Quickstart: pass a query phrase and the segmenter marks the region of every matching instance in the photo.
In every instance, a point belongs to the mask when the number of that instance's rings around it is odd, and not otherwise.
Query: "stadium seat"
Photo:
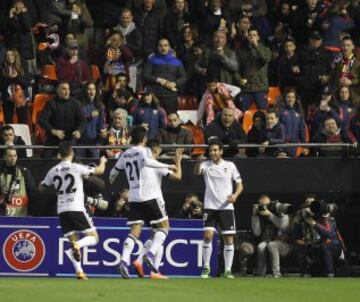
[[[309,130],[307,125],[305,125],[305,142],[308,143],[309,141]],[[302,147],[298,147],[296,151],[296,156],[299,156],[303,154],[305,149]],[[305,155],[307,155],[306,153]]]
[[[181,121],[185,124],[186,124],[189,122],[190,122],[196,126],[198,121],[197,110],[178,110],[177,112]]]
[[[26,145],[32,145],[30,130],[28,125],[26,124],[10,124],[13,128],[16,136],[20,136],[24,141]],[[33,150],[31,149],[26,149],[27,158],[28,157],[32,157],[33,155]]]
[[[97,65],[94,64],[92,65],[91,66],[92,80],[96,82],[100,79],[101,76],[100,73],[99,69]]]
[[[268,105],[271,106],[269,105],[274,105],[276,101],[277,98],[281,95],[281,91],[280,91],[279,87],[269,87],[268,98]]]
[[[41,70],[41,76],[46,79],[48,80],[57,81],[58,79],[56,72],[56,66],[54,65],[44,65]]]
[[[198,103],[196,98],[192,95],[184,95],[178,97],[178,110],[197,110],[198,108]]]
[[[0,124],[4,124],[5,122],[3,113],[2,106],[0,106]]]
[[[54,95],[50,94],[36,94],[34,98],[33,108],[32,115],[32,122],[34,125],[37,124],[39,116],[41,112],[47,103],[50,99],[54,98]]]
[[[205,140],[203,131],[201,128],[201,127],[191,124],[193,123],[188,123],[182,126],[184,127],[184,128],[192,132],[194,145],[195,144],[205,144]],[[205,153],[205,149],[203,148],[198,147],[193,149],[191,154],[197,156]]]
[[[243,128],[246,134],[249,132],[253,124],[252,118],[254,113],[258,110],[255,109],[253,109],[245,111],[243,118]]]

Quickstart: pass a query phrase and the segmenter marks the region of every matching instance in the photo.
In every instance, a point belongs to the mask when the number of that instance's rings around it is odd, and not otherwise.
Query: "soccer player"
[[[224,245],[224,262],[225,264],[224,277],[229,278],[234,278],[231,271],[233,261],[234,251],[233,237],[236,233],[234,210],[234,204],[243,190],[242,180],[238,170],[234,163],[222,159],[223,147],[219,141],[213,141],[209,143],[209,154],[210,160],[204,161],[204,157],[200,156],[198,161],[195,165],[194,170],[194,175],[203,175],[206,187],[204,202],[204,231],[203,254],[203,268],[201,278],[209,278],[210,274],[210,260],[212,252],[212,241],[214,232],[218,226],[221,228],[221,233],[223,237]],[[235,192],[233,192],[233,182],[237,183],[236,184]]]
[[[131,142],[134,146],[125,151],[119,158],[115,166],[110,172],[109,181],[112,184],[121,170],[125,170],[129,186],[129,205],[130,209],[127,223],[131,229],[123,245],[122,259],[119,266],[119,270],[123,278],[129,279],[130,275],[128,271],[128,267],[130,263],[130,257],[134,247],[141,233],[142,225],[144,221],[148,221],[152,224],[156,224],[168,219],[163,205],[159,200],[158,192],[155,185],[147,185],[148,180],[144,178],[144,167],[161,169],[166,168],[176,172],[177,168],[176,165],[170,165],[159,162],[151,158],[151,151],[147,148],[145,148],[147,140],[147,129],[141,126],[137,126],[131,130]],[[156,252],[166,239],[167,234],[167,230],[163,228],[158,228],[154,234],[152,243],[147,253],[144,257],[145,261],[154,273],[158,273],[154,263]]]
[[[182,149],[176,149],[174,160],[177,168],[176,172],[173,172],[168,169],[155,169],[147,167],[144,167],[143,174],[145,187],[144,191],[150,190],[157,191],[158,199],[162,208],[166,212],[164,199],[161,188],[162,181],[163,177],[176,181],[180,181],[182,177],[182,171],[181,167],[182,153]],[[150,237],[144,244],[143,248],[141,249],[137,258],[133,263],[139,277],[144,277],[143,269],[142,266],[144,257],[152,245],[153,237]],[[148,141],[147,146],[150,148],[153,159],[157,159],[162,152],[159,140],[153,139]],[[167,217],[152,225],[154,233],[159,229],[164,229],[168,234],[170,227],[168,219]],[[164,246],[162,244],[155,253],[154,265],[158,272],[164,250]],[[169,279],[159,272],[155,274],[152,270],[149,277],[152,279]]]
[[[86,212],[84,202],[83,178],[93,175],[100,175],[104,173],[107,160],[104,156],[100,158],[100,164],[95,167],[91,167],[80,164],[73,163],[74,153],[71,142],[61,142],[59,145],[59,157],[61,161],[55,166],[49,170],[45,178],[39,185],[39,190],[43,193],[49,186],[54,186],[57,193],[57,210],[59,217],[62,230],[64,237],[69,239],[71,249],[66,250],[65,253],[69,258],[73,264],[76,271],[76,278],[82,280],[86,280],[87,276],[83,271],[81,264],[81,254],[80,249],[83,247],[96,245],[98,242],[98,235],[91,219]],[[85,234],[79,241],[79,233]]]

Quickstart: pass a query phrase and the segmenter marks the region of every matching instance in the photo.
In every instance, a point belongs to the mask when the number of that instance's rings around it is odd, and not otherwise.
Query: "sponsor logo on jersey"
[[[44,243],[41,237],[36,233],[30,230],[24,229],[23,230],[19,230],[12,233],[8,236],[3,245],[3,252],[4,258],[7,264],[13,269],[17,271],[24,272],[32,271],[40,265],[43,261],[46,252]]]

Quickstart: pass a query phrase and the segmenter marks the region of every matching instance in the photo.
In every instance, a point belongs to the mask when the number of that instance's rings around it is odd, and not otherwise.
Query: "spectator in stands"
[[[187,6],[187,1],[183,0],[175,0],[172,7],[169,11],[164,20],[164,31],[165,35],[169,42],[171,47],[176,50],[178,50],[182,43],[182,37],[183,39],[182,32],[184,27],[189,25],[190,21],[190,17]]]
[[[137,27],[133,21],[133,15],[130,9],[124,8],[121,12],[120,17],[120,21],[117,26],[113,28],[114,31],[119,32],[123,35],[126,45],[130,49],[134,56],[135,61],[139,61],[142,57],[143,48],[143,38],[142,33]]]
[[[131,116],[133,112],[134,112],[138,105],[138,99],[134,97],[133,97],[131,93],[125,89],[115,89],[111,95],[108,101],[108,105],[109,115],[111,115],[117,108],[121,108],[127,111]]]
[[[319,143],[329,143],[333,144],[340,143],[346,143],[353,144],[354,147],[357,147],[357,142],[355,138],[349,136],[349,134],[338,126],[338,121],[334,117],[328,116],[323,123],[323,130],[314,137],[314,142]],[[333,146],[329,147],[325,146],[326,147],[320,147],[316,149],[316,153],[317,153],[321,156],[327,157],[342,156],[347,155],[347,150],[349,149],[339,146]]]
[[[10,146],[4,151],[4,161],[0,167],[0,216],[28,216],[31,212],[31,205],[33,204],[36,191],[36,185],[29,170],[23,167],[17,163],[17,150]]]
[[[285,143],[306,143],[305,130],[305,120],[304,115],[301,104],[295,89],[287,89],[283,95],[283,99],[278,102],[277,107],[279,113],[279,117],[280,123],[284,125],[285,129]],[[290,156],[296,156],[296,147],[293,148],[288,148],[284,151]]]
[[[248,110],[253,102],[255,102],[258,109],[266,109],[268,105],[267,103],[268,81],[268,64],[271,58],[271,53],[270,49],[261,43],[258,30],[254,28],[250,28],[248,34],[248,43],[247,47],[241,48],[238,54],[240,76],[241,78],[240,84],[242,89],[241,100],[242,98],[242,111]]]
[[[24,146],[26,145],[24,141],[21,136],[16,136],[15,133],[14,128],[10,125],[5,125],[1,127],[0,143],[1,145],[10,146],[15,146],[13,145],[20,146]],[[28,157],[26,155],[26,149],[17,149],[17,154],[20,159]],[[4,154],[4,149],[0,149],[0,158],[2,158]]]
[[[308,109],[307,116],[307,121],[310,126],[310,139],[313,140],[316,135],[322,130],[321,126],[327,117],[334,117],[338,121],[340,121],[339,114],[339,109],[338,105],[336,101],[332,95],[328,86],[325,86],[319,99],[318,103],[311,104]]]
[[[142,34],[143,40],[142,50],[143,58],[146,58],[155,51],[158,42],[162,36],[164,31],[163,28],[163,16],[158,8],[155,7],[155,0],[142,0],[142,4],[141,7],[134,10],[134,20],[136,27],[140,30]]]
[[[111,123],[109,126],[107,133],[107,137],[103,144],[107,145],[111,145],[120,146],[128,145],[130,142],[130,127],[128,124],[128,115],[126,110],[119,108],[112,113],[111,118]],[[122,149],[110,149],[105,151],[106,156],[110,158],[118,158],[121,153],[123,152]]]
[[[240,15],[237,20],[237,21],[232,24],[231,35],[231,39],[230,43],[233,47],[233,49],[237,52],[248,44],[248,32],[251,27],[251,21],[249,16],[244,15]]]
[[[327,83],[331,68],[330,64],[331,62],[331,54],[323,47],[322,43],[323,39],[319,31],[314,31],[310,33],[309,44],[299,51],[299,65],[297,69],[300,73],[299,92],[303,107],[306,112],[310,104],[311,104],[317,99],[319,92],[319,87],[323,87]]]
[[[104,74],[105,86],[106,92],[114,88],[116,84],[116,79],[119,74],[123,74],[128,72],[128,68],[129,64],[133,62],[134,58],[131,50],[127,46],[123,36],[121,32],[112,34],[106,43],[106,49],[104,69]]]
[[[245,149],[236,147],[238,144],[246,142],[246,135],[243,129],[241,124],[235,119],[235,110],[231,108],[224,108],[220,116],[213,121],[209,126],[205,128],[205,141],[209,143],[209,139],[217,138],[222,144],[231,144],[231,148],[224,149],[224,157],[231,157],[237,154],[245,154]]]
[[[16,48],[19,52],[22,58],[26,63],[27,71],[33,75],[37,74],[37,70],[35,52],[34,38],[31,30],[32,24],[32,19],[30,14],[27,8],[22,0],[17,0],[12,2],[13,4],[9,12],[9,39],[8,46],[11,47]]]
[[[225,33],[230,24],[227,12],[224,10],[222,0],[211,0],[206,2],[204,1],[201,3],[207,3],[206,7],[203,8],[199,17],[198,15],[198,27],[200,30],[200,39],[205,42],[210,46],[211,42],[214,32],[218,31],[222,31]]]
[[[194,193],[189,193],[185,195],[185,200],[180,212],[182,218],[193,219],[202,219],[203,217],[203,204],[199,199],[198,195]]]
[[[51,23],[55,23],[61,25],[60,29],[62,29],[62,32],[71,16],[72,12],[70,9],[68,9],[66,1],[52,0],[48,0],[44,1],[37,1],[37,4],[39,8],[40,17],[40,21],[41,21],[48,24]]]
[[[141,125],[145,126],[148,130],[148,140],[156,137],[160,129],[165,129],[167,124],[166,113],[162,107],[160,106],[159,101],[154,95],[146,91],[142,95],[140,99],[138,107],[135,110],[133,114],[133,125]]]
[[[149,90],[159,98],[160,104],[168,114],[177,111],[178,96],[178,92],[181,86],[185,84],[186,80],[186,74],[181,61],[175,57],[174,53],[171,49],[167,39],[160,39],[158,43],[158,48],[157,52],[151,55],[145,63],[143,76]]]
[[[335,67],[332,73],[331,78],[331,88],[335,91],[341,86],[347,86],[350,88],[354,104],[360,103],[360,90],[359,86],[360,82],[360,64],[359,60],[355,57],[354,52],[355,46],[351,37],[346,35],[342,40],[341,46],[342,52],[342,57],[335,63]]]
[[[182,127],[182,123],[177,112],[174,113],[170,113],[167,117],[168,124],[166,128],[159,131],[157,135],[157,140],[158,138],[160,144],[193,144],[192,133],[188,130]],[[175,148],[162,148],[163,152],[161,154],[162,158],[166,157],[170,157],[172,158],[175,154]],[[183,148],[183,158],[189,157],[191,153],[191,148]]]
[[[76,41],[72,41],[69,45],[67,49],[67,57],[63,57],[59,58],[56,62],[56,70],[57,76],[60,81],[66,81],[70,83],[71,89],[71,95],[79,99],[80,99],[84,84],[91,81],[91,73],[89,68],[87,64],[84,60],[79,57],[79,45]]]
[[[225,31],[216,31],[213,35],[213,40],[212,47],[210,51],[204,51],[201,57],[197,63],[195,67],[204,75],[214,78],[219,82],[228,84],[233,85],[238,85],[238,63],[235,52],[229,49],[227,45],[227,35]]]
[[[283,148],[266,148],[267,146],[272,145],[281,144],[285,143],[286,135],[286,131],[284,126],[279,121],[279,116],[277,112],[273,109],[269,109],[266,113],[266,126],[264,131],[264,135],[262,145],[259,149],[261,156],[278,156],[279,153],[283,152]]]
[[[85,92],[83,97],[81,100],[82,110],[86,121],[86,125],[80,139],[78,141],[78,145],[98,145],[101,138],[106,138],[107,134],[105,113],[103,105],[99,98],[96,85],[92,81],[85,86]],[[97,148],[88,148],[86,149],[76,149],[76,155],[80,158],[99,158],[100,152]]]
[[[294,39],[288,38],[284,44],[284,54],[279,60],[279,64],[278,68],[279,72],[279,86],[282,91],[287,88],[296,88],[298,85],[300,74],[299,61],[299,57],[296,51],[296,43]]]
[[[240,88],[236,86],[217,82],[214,78],[209,78],[207,82],[207,88],[205,92],[202,97],[198,110],[198,121],[205,126],[209,126],[211,122],[215,119],[217,115],[221,113],[224,108],[232,108],[235,112],[235,118],[238,122],[243,115],[241,111],[235,106],[234,101],[235,97],[240,93]]]
[[[89,45],[89,40],[90,36],[89,35],[91,31],[94,24],[92,17],[90,13],[84,0],[68,0],[68,5],[71,11],[71,15],[68,21],[67,26],[67,30],[72,32],[76,34],[78,43],[82,48],[87,49]]]
[[[67,140],[76,143],[80,138],[86,125],[86,121],[82,112],[81,105],[79,101],[70,96],[70,84],[65,81],[59,81],[56,88],[57,95],[54,99],[49,101],[46,105],[40,116],[39,121],[40,126],[46,131],[46,138],[45,145],[50,146],[57,146],[62,141]],[[57,149],[46,149],[44,152],[44,157],[55,157],[57,154]]]
[[[29,82],[30,78],[27,72],[27,67],[22,64],[19,52],[15,49],[7,49],[5,53],[5,59],[1,66],[0,83],[1,100],[3,105],[5,123],[12,123],[15,110],[18,117],[18,122],[21,123],[27,124],[28,120],[28,108],[27,103],[30,99],[28,91]]]
[[[337,94],[337,98],[339,109],[339,119],[341,122],[341,126],[345,131],[349,131],[350,123],[350,119],[353,113],[353,105],[351,91],[349,87],[350,86],[340,86],[340,87]]]
[[[267,268],[267,252],[270,254],[272,275],[275,279],[281,277],[280,264],[280,256],[287,256],[290,252],[292,247],[289,243],[290,239],[290,222],[289,215],[279,210],[281,206],[277,206],[275,202],[271,201],[269,196],[263,194],[259,199],[258,203],[254,205],[251,220],[253,234],[257,237],[259,242],[257,246],[257,274],[260,276],[265,276]]]
[[[254,113],[252,119],[253,124],[247,135],[247,143],[252,144],[260,144],[264,142],[264,135],[266,124],[266,114],[262,111],[259,110]],[[257,157],[259,154],[259,149],[257,148],[247,148],[246,150],[246,154],[250,157]]]

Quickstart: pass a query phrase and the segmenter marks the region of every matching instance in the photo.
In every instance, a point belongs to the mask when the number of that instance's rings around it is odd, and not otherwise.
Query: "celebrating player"
[[[163,177],[176,181],[180,181],[182,176],[181,162],[182,158],[182,149],[176,149],[174,161],[177,168],[176,172],[173,172],[168,169],[155,169],[147,167],[144,167],[143,174],[144,180],[144,191],[148,191],[157,192],[157,199],[162,210],[166,213],[164,197],[161,190],[161,186]],[[140,252],[138,258],[133,263],[139,277],[143,277],[144,275],[142,266],[143,258],[147,253],[152,244],[153,236],[145,242],[144,246]],[[155,139],[151,139],[147,144],[151,151],[153,159],[157,159],[161,153],[161,149],[159,141]],[[168,233],[170,228],[167,216],[160,220],[152,224],[154,233],[159,229],[163,229]],[[155,253],[154,265],[157,270],[159,270],[164,248],[162,244]],[[152,279],[166,279],[168,278],[159,272],[155,274],[152,270],[149,277]]]
[[[130,232],[125,241],[123,246],[122,259],[119,266],[119,270],[123,278],[129,279],[130,275],[128,269],[131,254],[136,243],[141,233],[142,225],[146,220],[152,224],[157,224],[168,219],[163,205],[160,201],[158,191],[155,186],[147,185],[148,180],[144,174],[144,167],[163,169],[167,169],[177,172],[177,165],[170,165],[161,163],[151,158],[151,151],[145,147],[147,140],[147,130],[141,126],[137,126],[131,132],[131,143],[135,145],[124,152],[119,158],[115,166],[110,173],[109,180],[112,184],[121,170],[125,170],[129,186],[129,205],[130,209],[127,223],[131,228]],[[152,243],[144,259],[154,273],[158,273],[154,261],[156,252],[165,240],[168,232],[166,228],[158,228],[155,232],[153,238]]]
[[[242,179],[234,163],[222,159],[223,149],[222,145],[218,140],[209,142],[209,154],[210,160],[205,161],[203,156],[200,157],[194,168],[194,175],[203,175],[206,187],[204,202],[204,231],[203,254],[203,268],[201,278],[208,278],[210,274],[210,262],[212,251],[212,239],[217,226],[220,226],[224,242],[224,259],[225,267],[224,276],[227,278],[233,278],[231,271],[233,261],[234,251],[233,237],[236,233],[234,210],[234,203],[243,190]],[[233,193],[233,182],[236,182],[236,189]]]
[[[82,280],[88,279],[81,266],[81,254],[80,249],[83,247],[96,245],[98,242],[98,235],[91,219],[85,211],[84,201],[83,178],[92,175],[100,175],[104,173],[107,160],[104,156],[100,158],[100,164],[95,167],[91,167],[80,164],[73,163],[74,153],[71,142],[63,142],[59,144],[59,155],[61,162],[49,170],[45,178],[39,185],[39,190],[44,191],[51,186],[55,187],[57,194],[57,212],[59,216],[61,228],[64,236],[69,239],[71,249],[64,251],[73,264],[76,271],[76,278]],[[79,240],[79,233],[86,235]]]

